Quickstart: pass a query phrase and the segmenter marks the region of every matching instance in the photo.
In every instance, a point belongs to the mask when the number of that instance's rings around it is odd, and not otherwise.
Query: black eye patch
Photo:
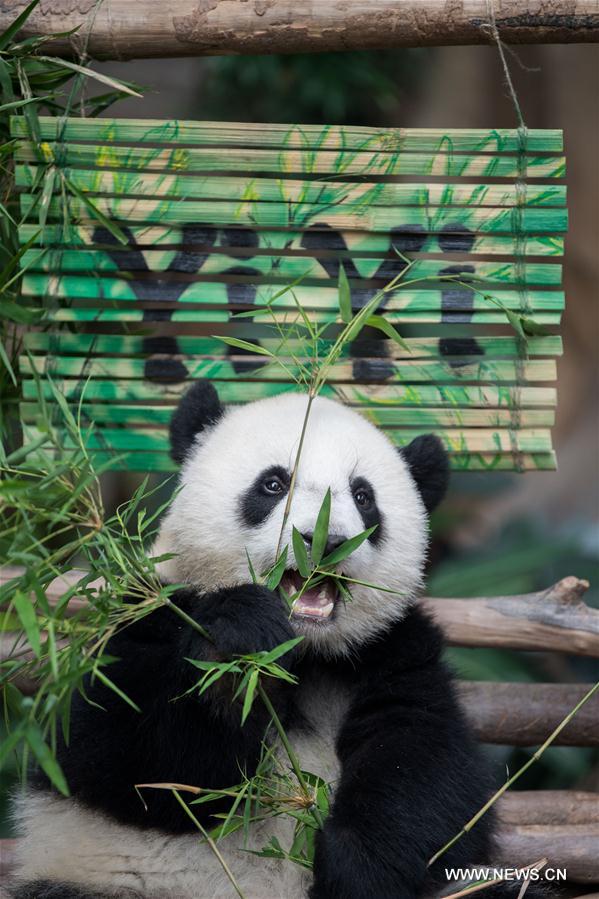
[[[375,493],[373,487],[367,479],[362,477],[355,477],[350,482],[350,488],[356,507],[360,513],[365,530],[376,525],[376,530],[369,536],[368,541],[375,545],[380,541],[383,535],[383,518],[377,506]]]
[[[241,516],[244,524],[250,527],[257,527],[265,521],[281,500],[288,492],[289,488],[290,474],[280,466],[271,466],[260,473],[251,485],[240,498],[239,507]]]

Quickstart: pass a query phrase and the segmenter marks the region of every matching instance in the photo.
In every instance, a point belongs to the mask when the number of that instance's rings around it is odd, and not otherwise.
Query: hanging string
[[[528,131],[509,68],[503,43],[500,36],[495,17],[494,0],[487,0],[487,6],[490,32],[497,48],[503,70],[504,79],[510,95],[518,123],[517,177],[515,183],[515,204],[512,210],[512,229],[514,237],[514,264],[521,310],[526,316],[531,313],[530,301],[525,278],[526,273],[525,262],[526,239],[523,224],[523,215],[527,198],[527,145]],[[518,446],[517,435],[521,425],[521,390],[524,377],[524,361],[527,355],[526,341],[517,334],[518,352],[515,363],[516,386],[512,400],[510,428],[509,433],[514,466],[517,471],[524,470],[523,454]]]

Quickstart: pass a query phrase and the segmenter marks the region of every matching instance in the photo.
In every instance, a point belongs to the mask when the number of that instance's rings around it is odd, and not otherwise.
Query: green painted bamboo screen
[[[555,465],[550,429],[554,421],[556,361],[562,350],[557,331],[564,303],[560,263],[567,220],[562,133],[555,131],[381,129],[113,119],[41,118],[41,145],[30,142],[23,117],[13,119],[13,136],[18,139],[16,178],[24,221],[20,229],[21,244],[31,243],[24,255],[23,301],[40,310],[40,325],[27,334],[21,365],[23,384],[22,410],[26,439],[37,438],[38,388],[33,374],[50,375],[72,405],[81,403],[83,418],[97,423],[89,442],[102,462],[111,454],[128,453],[118,466],[141,470],[170,469],[166,429],[173,407],[192,378],[213,378],[224,401],[234,404],[297,388],[291,376],[304,363],[302,342],[293,338],[285,349],[288,374],[263,356],[227,346],[214,335],[232,335],[273,350],[281,345],[272,323],[286,329],[299,320],[298,303],[314,322],[338,321],[337,281],[341,262],[350,281],[352,306],[357,310],[413,260],[408,276],[384,297],[383,312],[407,340],[408,350],[380,335],[362,334],[333,367],[324,392],[357,407],[401,445],[422,432],[436,431],[443,440],[457,470],[552,469]],[[546,331],[525,342],[507,322],[506,309],[531,318]],[[112,222],[119,227],[127,243],[117,241]],[[256,309],[255,317],[235,315]]]

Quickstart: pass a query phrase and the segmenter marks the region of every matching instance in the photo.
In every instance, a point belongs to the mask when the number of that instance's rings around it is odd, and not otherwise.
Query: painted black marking
[[[442,322],[462,322],[467,323],[471,321],[475,295],[473,291],[457,284],[446,283],[441,289],[442,299]],[[449,365],[453,368],[459,368],[469,363],[467,360],[454,357],[484,355],[484,351],[474,337],[444,337],[439,339],[439,354],[448,358]],[[457,252],[470,253],[474,245],[475,235],[465,226],[460,223],[450,223],[443,228],[438,240],[441,250],[445,253]],[[438,275],[467,275],[476,272],[474,265],[454,265],[440,269]]]

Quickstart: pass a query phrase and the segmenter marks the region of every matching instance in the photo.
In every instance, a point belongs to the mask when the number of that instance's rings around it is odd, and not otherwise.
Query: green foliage
[[[223,112],[232,119],[245,120],[249,108],[257,121],[287,122],[292,108],[294,120],[318,123],[339,123],[370,124],[373,119],[383,120],[401,101],[412,95],[423,75],[428,57],[426,51],[409,49],[403,50],[232,57],[213,57],[202,62],[201,96],[200,105],[204,118],[222,118]]]

